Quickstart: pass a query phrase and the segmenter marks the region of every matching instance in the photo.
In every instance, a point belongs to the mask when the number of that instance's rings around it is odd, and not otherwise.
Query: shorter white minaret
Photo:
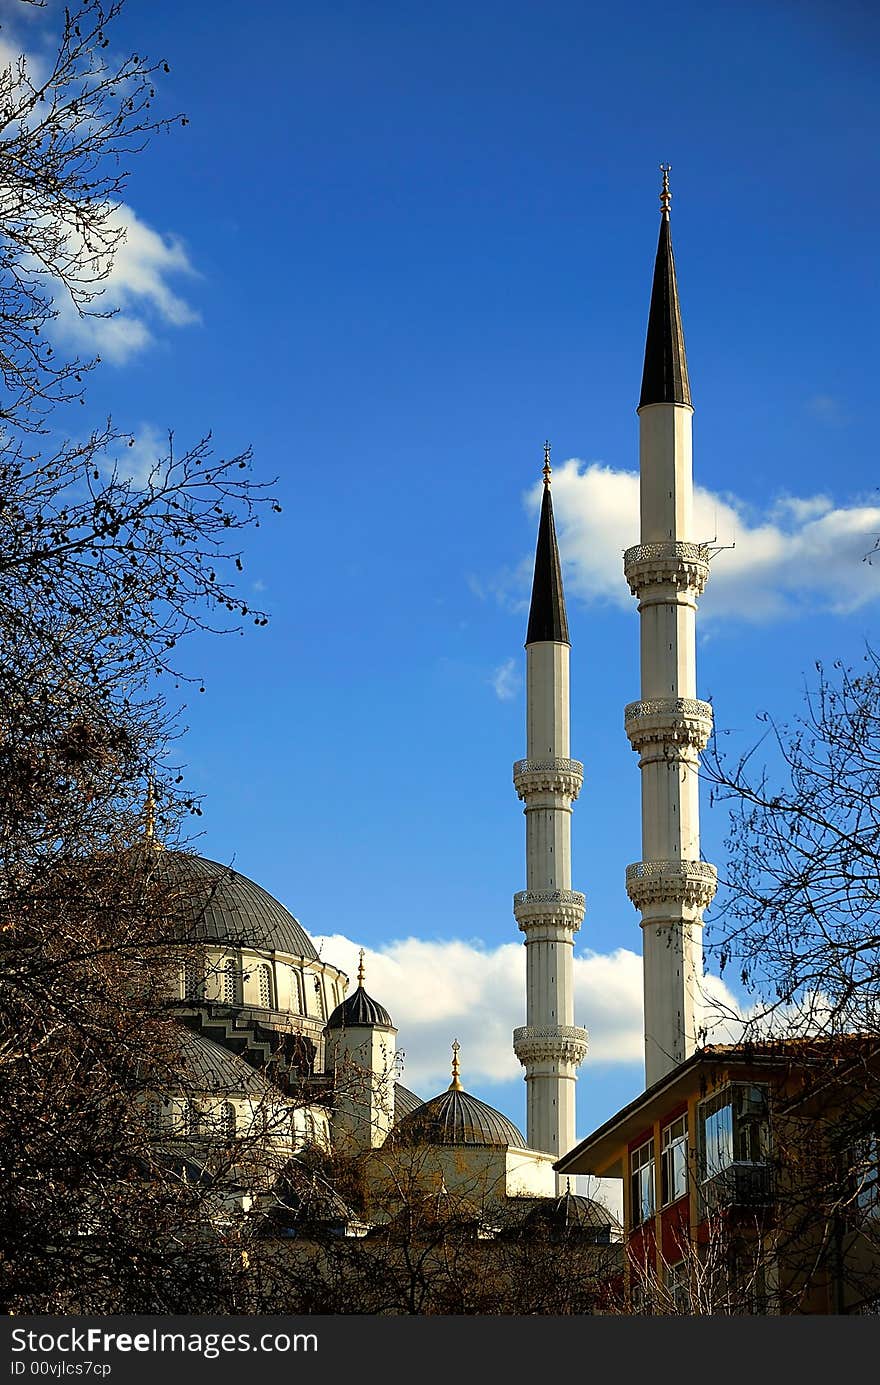
[[[545,444],[544,483],[527,638],[527,758],[514,765],[514,782],[526,819],[527,889],[514,896],[514,914],[526,940],[526,1025],[514,1030],[514,1051],[524,1067],[527,1086],[527,1140],[533,1149],[560,1155],[572,1148],[576,1139],[575,1096],[576,1069],[588,1051],[588,1032],[574,1024],[573,941],[585,913],[585,897],[571,888],[571,812],[583,780],[583,765],[570,758],[569,664],[570,646],[550,488],[550,443]]]
[[[333,1147],[352,1155],[382,1145],[393,1127],[396,1072],[396,1030],[387,1011],[364,991],[364,950],[360,949],[357,989],[335,1009],[326,1026],[327,1066],[334,1080],[331,1126]]]

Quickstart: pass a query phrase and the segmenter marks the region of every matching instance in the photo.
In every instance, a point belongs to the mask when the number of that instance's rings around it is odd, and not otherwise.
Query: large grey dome
[[[504,1115],[480,1100],[457,1088],[452,1088],[424,1103],[406,1115],[395,1128],[392,1137],[396,1143],[407,1145],[424,1143],[438,1145],[460,1145],[527,1148],[526,1141],[519,1129]]]
[[[295,917],[268,892],[232,868],[192,854],[164,850],[157,853],[157,871],[167,882],[180,912],[182,929],[188,939],[233,944],[262,951],[275,951],[310,960],[318,960],[318,955],[310,939]]]

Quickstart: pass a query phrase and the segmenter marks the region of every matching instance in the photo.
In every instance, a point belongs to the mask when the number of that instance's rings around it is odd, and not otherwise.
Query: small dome
[[[498,1111],[460,1089],[453,1087],[424,1103],[403,1117],[391,1134],[395,1142],[404,1145],[423,1144],[527,1148],[525,1137],[512,1122]]]
[[[156,853],[157,870],[175,892],[187,938],[211,942],[228,943],[261,951],[274,951],[309,960],[319,960],[313,944],[295,917],[268,892],[232,868],[192,854],[164,850]]]
[[[394,1028],[393,1023],[387,1010],[370,997],[360,984],[354,992],[335,1008],[327,1023],[327,1029],[342,1029],[356,1027],[380,1026]]]
[[[610,1232],[617,1227],[617,1220],[607,1208],[587,1196],[575,1194],[568,1190],[560,1196],[537,1199],[525,1219],[525,1225],[546,1224],[551,1231],[593,1233]]]

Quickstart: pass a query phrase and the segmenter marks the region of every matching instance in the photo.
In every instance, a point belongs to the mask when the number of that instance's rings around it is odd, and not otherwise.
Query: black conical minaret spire
[[[544,488],[536,551],[531,602],[527,632],[526,645],[543,641],[570,644],[565,607],[561,570],[554,521],[550,487],[550,444],[545,442]]]
[[[661,165],[663,184],[661,195],[661,224],[655,264],[647,333],[643,374],[639,407],[659,403],[692,405],[690,391],[670,229],[669,206],[671,196],[668,179],[669,165]]]

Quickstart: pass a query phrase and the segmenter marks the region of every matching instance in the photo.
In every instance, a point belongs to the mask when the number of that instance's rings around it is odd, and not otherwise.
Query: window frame
[[[661,1128],[661,1147],[660,1170],[661,1177],[660,1200],[660,1208],[666,1208],[687,1195],[689,1190],[689,1129],[688,1112],[685,1111]],[[678,1171],[681,1175],[682,1186],[676,1191],[675,1175]],[[679,1166],[676,1160],[676,1151],[683,1149],[683,1157]],[[677,1127],[683,1127],[676,1137],[670,1137],[670,1133]]]
[[[657,1213],[655,1140],[653,1134],[629,1152],[630,1228],[634,1230],[649,1223]],[[638,1178],[639,1194],[636,1198],[636,1182]],[[646,1156],[637,1164],[636,1159],[642,1155]],[[644,1192],[648,1194],[647,1199],[643,1196]]]
[[[853,1207],[856,1220],[880,1217],[880,1130],[868,1130],[851,1144],[849,1154],[850,1172],[853,1188]],[[860,1173],[856,1165],[864,1166]]]
[[[257,965],[257,999],[260,1007],[269,1010],[274,1009],[274,980],[271,965],[267,962],[262,962]]]

